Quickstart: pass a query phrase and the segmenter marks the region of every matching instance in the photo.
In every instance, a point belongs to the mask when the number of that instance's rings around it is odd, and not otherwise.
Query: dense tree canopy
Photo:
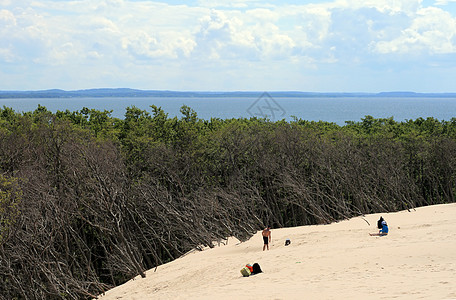
[[[110,111],[99,111],[85,108],[80,111],[51,112],[40,105],[35,111],[20,114],[9,108],[0,109],[0,299],[83,299],[90,298],[139,274],[145,276],[144,271],[174,259],[192,249],[213,244],[233,235],[243,241],[265,225],[280,227],[328,223],[367,213],[411,209],[417,206],[454,202],[456,157],[456,119],[441,121],[431,118],[397,122],[392,119],[378,119],[368,116],[358,122],[349,121],[344,127],[331,123],[300,120],[271,122],[263,119],[199,119],[195,111],[186,106],[181,107],[182,118],[170,118],[161,108],[152,106],[150,112],[133,107],[126,108],[125,119],[112,118]]]

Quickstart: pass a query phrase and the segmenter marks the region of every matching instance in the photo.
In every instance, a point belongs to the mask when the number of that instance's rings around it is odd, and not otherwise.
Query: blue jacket
[[[381,232],[384,233],[388,233],[389,229],[388,231],[388,227],[385,221],[384,223],[383,221],[382,226]]]

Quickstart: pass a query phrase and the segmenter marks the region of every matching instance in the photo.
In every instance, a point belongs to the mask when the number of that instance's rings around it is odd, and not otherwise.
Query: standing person
[[[271,241],[271,235],[270,226],[269,226],[263,230],[262,233],[264,243],[263,250],[263,251],[267,248],[268,251],[269,249],[269,244]]]

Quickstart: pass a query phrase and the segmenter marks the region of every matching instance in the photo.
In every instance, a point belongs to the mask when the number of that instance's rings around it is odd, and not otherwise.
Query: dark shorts
[[[263,240],[265,245],[269,244],[268,243],[268,237],[264,237],[263,235]]]

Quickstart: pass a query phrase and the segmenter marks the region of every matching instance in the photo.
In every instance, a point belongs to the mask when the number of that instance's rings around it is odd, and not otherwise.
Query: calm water
[[[292,120],[292,116],[307,120],[319,121],[320,120],[334,122],[340,125],[344,125],[346,120],[359,121],[365,116],[370,115],[377,118],[387,118],[392,117],[397,121],[403,121],[409,119],[432,117],[442,120],[449,120],[456,115],[456,98],[345,98],[341,97],[329,98],[293,98],[277,97],[273,99],[267,96],[262,98],[242,97],[232,97],[191,98],[185,97],[161,98],[157,97],[131,98],[58,98],[0,99],[0,107],[4,106],[13,108],[17,112],[26,112],[35,110],[39,104],[45,107],[52,112],[68,110],[73,111],[80,110],[84,107],[100,110],[112,110],[112,117],[124,118],[125,108],[133,106],[151,112],[151,105],[161,106],[170,117],[176,116],[180,117],[180,107],[185,104],[197,112],[199,118],[208,119],[212,117],[225,119],[244,117],[248,118],[253,116],[266,117],[274,121],[283,119]]]

